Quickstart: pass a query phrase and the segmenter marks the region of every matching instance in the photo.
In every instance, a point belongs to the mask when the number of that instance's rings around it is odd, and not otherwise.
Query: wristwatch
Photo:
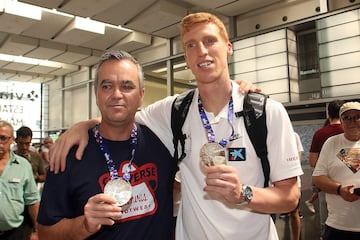
[[[250,186],[246,185],[242,185],[242,191],[240,195],[240,197],[241,197],[243,201],[240,204],[240,205],[244,205],[249,203],[252,200],[253,196],[253,192]]]

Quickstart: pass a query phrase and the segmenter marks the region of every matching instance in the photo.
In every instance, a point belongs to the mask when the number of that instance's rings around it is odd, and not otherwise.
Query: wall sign
[[[22,126],[26,126],[30,128],[34,131],[40,131],[41,113],[41,85],[38,83],[16,82],[17,81],[0,80],[0,119],[5,120],[9,122],[13,125],[15,131]]]

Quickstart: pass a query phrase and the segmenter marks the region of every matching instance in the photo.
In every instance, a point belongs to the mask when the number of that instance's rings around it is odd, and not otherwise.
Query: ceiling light
[[[19,63],[35,65],[43,66],[48,67],[59,68],[70,69],[77,68],[77,66],[69,64],[62,63],[54,61],[45,60],[41,60],[34,58],[25,57],[21,56],[16,56],[5,54],[1,54],[0,52],[0,61],[14,62]]]
[[[20,56],[14,56],[13,58],[13,62],[22,63],[26,64],[37,65],[38,63],[38,59],[31,58]]]
[[[75,19],[74,27],[78,29],[82,29],[83,30],[100,34],[104,34],[105,32],[105,24],[98,21],[95,21],[88,18],[85,18],[76,16]]]
[[[58,11],[57,9],[52,9],[42,8],[41,7],[42,11],[45,11],[53,14],[62,15],[60,16],[74,17],[74,15]]]
[[[108,27],[109,27],[125,31],[132,32],[134,31],[123,27],[120,25],[118,25],[118,26],[106,23],[105,22],[105,26]]]
[[[41,16],[42,12],[41,13],[41,8],[28,4],[15,1],[16,0],[0,0],[0,5],[3,6],[4,12],[10,14],[20,16],[37,20],[41,20]]]

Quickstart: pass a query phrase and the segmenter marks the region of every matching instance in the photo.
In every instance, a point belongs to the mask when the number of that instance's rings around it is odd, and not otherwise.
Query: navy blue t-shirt
[[[151,130],[142,125],[138,124],[138,141],[133,162],[131,166],[131,175],[132,195],[131,204],[123,212],[122,218],[112,226],[103,226],[101,230],[88,239],[130,239],[134,240],[155,239],[171,239],[172,233],[173,199],[172,190],[176,164],[168,150]],[[56,175],[52,172],[48,172],[43,191],[38,218],[38,222],[43,225],[52,225],[64,218],[73,218],[83,215],[83,209],[88,199],[95,194],[102,193],[105,185],[109,181],[110,177],[105,158],[94,138],[93,131],[89,129],[89,142],[85,150],[81,161],[75,159],[75,147],[68,153],[66,170]],[[130,141],[112,141],[103,139],[118,170],[119,176],[122,176],[123,170],[128,164],[131,157]]]

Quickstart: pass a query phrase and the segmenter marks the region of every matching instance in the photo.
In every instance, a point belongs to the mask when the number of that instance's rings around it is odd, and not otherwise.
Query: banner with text
[[[40,131],[41,113],[41,85],[37,83],[18,82],[14,81],[0,80],[0,119],[5,120],[9,122],[13,125],[15,131],[22,126],[26,126],[30,128],[34,131]]]

